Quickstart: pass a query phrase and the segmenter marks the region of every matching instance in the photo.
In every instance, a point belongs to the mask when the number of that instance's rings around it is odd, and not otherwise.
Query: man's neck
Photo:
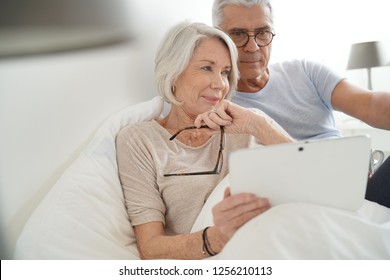
[[[265,87],[268,82],[269,79],[269,75],[268,70],[264,72],[264,74],[254,79],[245,79],[241,78],[238,82],[237,86],[237,90],[241,92],[251,93],[255,93],[259,91]]]

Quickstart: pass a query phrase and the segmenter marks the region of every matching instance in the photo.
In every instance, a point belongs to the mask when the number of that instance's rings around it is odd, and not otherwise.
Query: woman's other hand
[[[268,199],[264,198],[257,197],[256,195],[249,193],[243,193],[232,195],[231,194],[229,186],[224,193],[224,198],[221,202],[214,206],[212,210],[214,222],[215,225],[224,236],[229,240],[237,230],[248,221],[269,209],[270,205]]]

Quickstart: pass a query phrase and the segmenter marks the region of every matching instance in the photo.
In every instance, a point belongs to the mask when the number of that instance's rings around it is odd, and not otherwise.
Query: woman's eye
[[[207,71],[211,71],[212,70],[211,66],[204,66],[200,69]]]
[[[222,73],[223,75],[228,77],[230,75],[231,71],[229,70],[224,70]]]

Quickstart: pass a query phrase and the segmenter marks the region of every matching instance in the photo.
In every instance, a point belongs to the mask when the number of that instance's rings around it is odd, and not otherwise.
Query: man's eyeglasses
[[[229,33],[229,35],[238,48],[240,48],[246,46],[249,41],[250,37],[254,37],[256,43],[259,47],[263,47],[267,46],[272,42],[273,38],[276,34],[269,30],[261,30],[252,35],[249,35],[248,32],[241,30],[234,30]]]
[[[192,172],[186,173],[176,173],[164,174],[165,177],[176,176],[180,176],[201,175],[207,175],[220,174],[222,167],[223,163],[223,159],[224,139],[224,129],[221,125],[220,131],[221,130],[220,142],[220,146],[219,150],[216,164],[213,170],[209,171]],[[194,126],[190,126],[180,130],[173,135],[171,136],[169,140],[171,141],[176,138],[178,134],[185,130],[193,129],[197,129],[198,128]],[[208,128],[207,124],[200,127],[201,128]]]

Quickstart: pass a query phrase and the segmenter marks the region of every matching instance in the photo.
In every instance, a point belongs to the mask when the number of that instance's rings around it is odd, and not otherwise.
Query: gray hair
[[[271,24],[272,22],[273,24],[273,12],[271,4],[271,0],[215,0],[213,5],[212,12],[212,20],[213,26],[217,27],[221,27],[220,26],[223,21],[223,10],[225,6],[230,5],[244,6],[249,8],[255,6],[261,6],[269,8]]]
[[[174,95],[173,90],[173,86],[176,80],[188,65],[195,50],[202,40],[213,37],[218,38],[225,44],[230,53],[231,61],[231,70],[228,78],[230,87],[226,98],[230,98],[236,88],[239,75],[237,64],[238,55],[236,47],[230,37],[220,30],[202,23],[193,23],[186,21],[176,25],[168,31],[161,43],[157,51],[155,59],[155,83],[158,91],[165,101],[177,105],[181,104]]]

